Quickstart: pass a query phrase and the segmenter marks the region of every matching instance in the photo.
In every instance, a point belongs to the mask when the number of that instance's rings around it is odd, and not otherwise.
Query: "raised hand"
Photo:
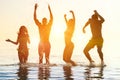
[[[97,14],[98,14],[97,10],[94,10],[94,13]]]
[[[48,3],[48,8],[50,11],[50,5]]]
[[[66,18],[66,14],[64,14],[64,18]]]
[[[71,13],[74,13],[72,12],[74,11],[70,10]]]
[[[35,7],[35,11],[37,9],[38,5],[36,2]]]

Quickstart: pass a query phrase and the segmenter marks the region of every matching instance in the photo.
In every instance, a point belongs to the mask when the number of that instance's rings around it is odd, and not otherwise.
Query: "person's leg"
[[[43,61],[43,48],[44,46],[41,42],[38,47],[39,59],[39,63],[40,65]]]
[[[67,45],[66,44],[63,55],[63,59],[66,63],[70,62],[70,58],[69,51],[69,46]]]
[[[97,43],[97,49],[99,56],[101,60],[101,64],[104,64],[103,54],[102,49],[103,43],[103,39],[99,39],[99,41]]]
[[[68,59],[73,66],[76,66],[76,63],[72,60],[71,59],[73,52],[74,46],[75,45],[71,42],[69,46],[69,51],[68,55],[69,53]]]
[[[25,52],[21,49],[18,49],[18,55],[19,61],[22,65],[24,62],[24,53],[22,52]]]
[[[20,52],[18,52],[18,56],[20,64],[21,63],[23,63],[22,58],[22,56]]]
[[[83,51],[85,55],[89,61],[90,63],[94,62],[91,57],[89,53],[89,49],[90,51],[94,46],[93,42],[92,41],[91,39],[88,44],[86,46]]]
[[[46,64],[50,64],[49,58],[51,45],[49,44],[51,43],[46,43],[45,46],[45,54]]]
[[[24,63],[27,63],[28,57],[29,52],[27,48],[24,54]]]
[[[71,43],[69,43],[68,48],[68,60],[72,60],[71,59],[73,53],[74,45],[71,41]]]
[[[73,65],[74,66],[77,64],[75,62],[71,60],[72,52],[73,54],[74,44],[72,43],[68,44],[70,45],[66,45],[64,51],[63,56],[63,60],[67,63],[69,63]]]
[[[100,58],[101,59],[101,63],[103,63],[103,56],[102,47],[101,46],[97,46],[97,50]]]

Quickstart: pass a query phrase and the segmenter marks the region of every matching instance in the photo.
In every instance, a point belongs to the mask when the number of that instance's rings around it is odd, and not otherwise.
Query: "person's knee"
[[[45,55],[45,58],[48,59],[49,59],[49,55]]]
[[[101,49],[97,49],[98,53],[102,53],[102,50]]]
[[[88,50],[86,48],[83,50],[84,54],[87,54],[88,52]]]
[[[87,47],[89,46],[85,47],[83,51],[85,53],[83,54],[88,54],[89,52],[93,47],[92,46],[90,47],[91,46]]]

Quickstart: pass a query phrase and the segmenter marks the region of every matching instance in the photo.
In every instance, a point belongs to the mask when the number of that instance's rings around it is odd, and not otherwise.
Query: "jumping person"
[[[92,34],[92,38],[91,39],[86,46],[83,51],[84,51],[85,56],[86,56],[90,63],[93,63],[94,62],[91,57],[90,58],[89,51],[95,46],[97,46],[97,50],[100,58],[101,60],[102,65],[103,63],[104,62],[102,49],[103,45],[103,39],[101,29],[102,31],[102,23],[105,21],[103,17],[95,10],[94,9],[94,14],[93,14],[91,19],[88,20],[83,28],[83,33],[85,33],[85,29],[90,23],[90,26]]]
[[[71,39],[72,39],[73,33],[74,33],[75,25],[75,19],[74,12],[72,11],[69,12],[72,13],[73,18],[68,20],[66,18],[66,13],[64,16],[67,27],[66,31],[64,33],[65,43],[65,47],[63,55],[63,60],[67,63],[69,63],[73,65],[74,66],[77,64],[75,62],[71,60],[72,52],[73,54],[74,44]]]
[[[9,39],[5,40],[8,42],[10,42],[17,45],[18,44],[19,44],[18,51],[18,55],[20,63],[24,64],[25,63],[27,62],[29,53],[27,45],[27,43],[30,43],[30,41],[27,29],[25,26],[21,26],[19,30],[18,37],[17,36],[17,41],[15,42]]]
[[[35,5],[34,10],[34,20],[36,24],[38,27],[40,37],[40,41],[38,49],[39,55],[39,64],[43,63],[43,53],[45,53],[46,64],[49,64],[50,63],[49,59],[50,51],[51,46],[49,40],[50,33],[53,21],[53,17],[49,4],[48,7],[50,14],[50,18],[49,22],[47,22],[47,18],[43,18],[42,21],[42,23],[38,21],[40,20],[37,19],[36,13],[37,7],[38,7],[36,3]]]

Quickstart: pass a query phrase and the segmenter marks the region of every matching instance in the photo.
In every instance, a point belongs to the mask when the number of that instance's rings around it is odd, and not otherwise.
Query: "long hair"
[[[21,39],[28,39],[29,37],[27,28],[25,26],[21,26],[18,33],[18,38],[21,42]]]
[[[23,34],[28,34],[28,31],[26,27],[25,26],[21,26],[19,30],[18,35]]]

